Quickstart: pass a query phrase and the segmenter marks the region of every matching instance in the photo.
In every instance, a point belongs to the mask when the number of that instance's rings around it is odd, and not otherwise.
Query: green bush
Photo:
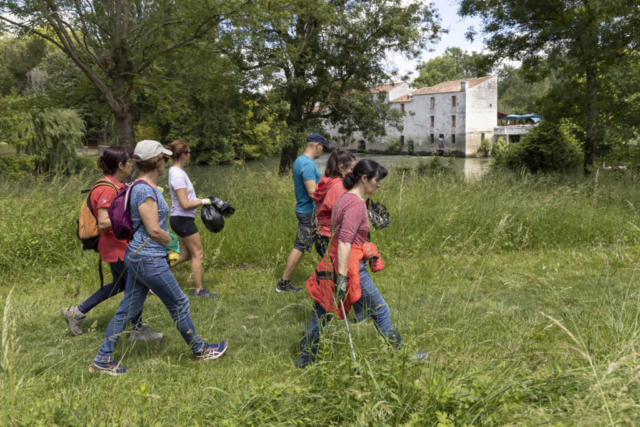
[[[70,171],[78,173],[85,169],[89,171],[93,171],[93,170],[97,169],[97,163],[95,159],[90,156],[86,155],[76,155],[73,159],[73,165]]]
[[[402,147],[402,145],[400,141],[400,139],[391,138],[388,143],[387,146],[387,151],[390,153],[396,153],[400,151]]]
[[[580,146],[576,139],[560,126],[543,121],[530,132],[517,144],[513,144],[506,150],[502,150],[494,156],[496,160],[494,164],[498,167],[505,167],[512,170],[518,170],[525,169],[532,173],[543,172],[560,172],[574,169],[581,163],[582,157]]]
[[[478,154],[484,154],[484,155],[488,154],[492,151],[492,147],[493,145],[491,141],[486,139],[483,139],[477,151]]]
[[[32,175],[36,168],[37,156],[23,155],[25,156],[17,156],[7,155],[5,156],[0,156],[0,176],[12,179],[23,179]]]
[[[398,173],[413,174],[420,176],[451,175],[454,171],[454,159],[452,158],[447,161],[443,161],[441,157],[434,157],[430,160],[420,160],[416,163],[412,163],[406,162],[395,167],[394,171]]]
[[[640,169],[640,134],[636,134],[634,138],[626,142],[612,145],[609,153],[605,156],[604,161],[606,165],[621,166],[625,166],[636,170]]]

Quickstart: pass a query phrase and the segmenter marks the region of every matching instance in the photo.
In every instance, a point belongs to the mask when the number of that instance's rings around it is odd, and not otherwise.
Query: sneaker
[[[128,367],[120,366],[118,362],[104,363],[94,361],[91,365],[89,369],[90,373],[102,373],[113,376],[117,376],[128,373],[130,369]]]
[[[215,344],[205,344],[205,348],[203,352],[195,353],[196,360],[214,360],[220,358],[225,353],[228,348],[228,342],[225,341],[221,343]]]
[[[67,323],[67,326],[72,335],[75,336],[82,335],[82,331],[80,327],[81,323],[86,317],[86,315],[80,312],[76,305],[69,308],[62,308],[62,313]]]
[[[143,324],[140,328],[132,330],[128,339],[129,342],[142,341],[157,341],[162,339],[164,335],[161,333],[154,332],[149,325]]]
[[[287,280],[281,279],[278,283],[275,290],[279,293],[288,292],[292,292],[294,293],[299,292],[303,290],[303,288],[299,288],[295,287],[292,285],[290,280]]]
[[[217,294],[209,292],[208,290],[203,287],[204,288],[201,288],[199,292],[196,293],[196,290],[192,291],[192,296],[200,297],[204,297],[213,298],[217,297]]]
[[[410,358],[406,361],[411,365],[417,363],[426,361],[428,357],[428,352],[424,351],[417,351],[416,353],[412,354]]]

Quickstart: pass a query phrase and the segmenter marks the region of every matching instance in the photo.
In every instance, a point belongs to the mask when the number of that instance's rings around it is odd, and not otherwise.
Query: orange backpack
[[[90,200],[92,192],[98,187],[103,186],[108,186],[112,187],[117,195],[118,189],[111,181],[106,178],[102,179],[98,180],[90,190],[83,190],[82,193],[90,192],[81,206],[79,218],[77,221],[77,235],[83,246],[83,250],[93,250],[97,251],[100,234],[98,227],[97,213],[93,211]]]

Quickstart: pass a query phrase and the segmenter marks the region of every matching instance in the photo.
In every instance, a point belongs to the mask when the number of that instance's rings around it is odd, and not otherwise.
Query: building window
[[[401,104],[401,112],[404,113],[405,111],[405,104],[403,104],[405,103]]]
[[[456,135],[454,134],[451,135],[451,140],[452,144],[455,144],[456,140]]]
[[[430,108],[433,109],[435,108],[435,97],[431,97],[430,102]]]
[[[452,107],[456,107],[456,96],[452,96]]]
[[[451,124],[452,128],[455,128],[456,126],[456,116],[451,116]]]
[[[434,127],[435,118],[436,117],[432,116],[430,118],[430,126],[433,127]]]
[[[401,134],[400,139],[401,146],[404,146],[405,140],[404,136],[402,135]]]
[[[431,144],[434,144],[435,140],[435,136],[434,134],[430,134],[430,140]]]
[[[485,140],[485,133],[481,133],[481,141],[484,140]]]

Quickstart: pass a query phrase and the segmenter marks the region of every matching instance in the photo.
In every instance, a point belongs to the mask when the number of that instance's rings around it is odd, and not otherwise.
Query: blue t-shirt
[[[149,238],[148,242],[144,248],[140,249],[138,255],[154,257],[162,257],[166,256],[167,252],[166,248],[155,240],[151,239],[144,225],[140,226],[141,220],[139,213],[138,208],[146,199],[151,198],[158,203],[159,226],[166,232],[168,232],[168,228],[167,224],[170,210],[168,205],[157,189],[145,184],[141,183],[134,186],[131,190],[129,207],[132,224],[134,231],[139,225],[140,227],[135,233],[132,240],[130,241],[128,249],[129,253],[133,253],[144,244],[145,240]]]
[[[311,158],[303,154],[296,159],[293,166],[293,175],[294,185],[297,203],[296,206],[296,213],[311,214],[314,212],[315,204],[313,200],[309,195],[303,181],[315,180],[317,186],[321,176],[320,172],[314,162]]]

